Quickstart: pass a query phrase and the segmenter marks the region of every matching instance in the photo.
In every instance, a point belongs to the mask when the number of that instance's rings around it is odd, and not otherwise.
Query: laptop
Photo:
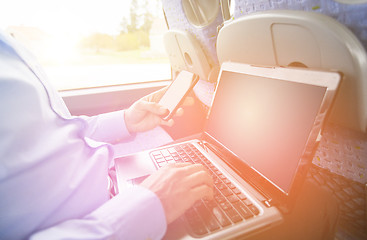
[[[197,137],[162,147],[133,154],[115,159],[116,175],[119,189],[137,184],[148,175],[167,164],[178,162],[191,162],[203,164],[212,175],[215,185],[213,201],[203,200],[199,201],[180,218],[169,226],[164,239],[228,239],[241,236],[241,239],[272,227],[282,222],[284,214],[290,212],[312,161],[314,151],[320,138],[320,134],[324,120],[332,105],[341,77],[339,73],[297,68],[271,67],[255,66],[231,62],[224,62],[221,67],[215,92],[203,132]]]

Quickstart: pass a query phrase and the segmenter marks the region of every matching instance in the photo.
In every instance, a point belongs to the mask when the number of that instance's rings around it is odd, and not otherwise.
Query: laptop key
[[[171,156],[171,155],[167,149],[162,149],[161,152],[164,157],[168,157]]]
[[[161,162],[157,164],[159,165],[157,166],[162,167],[168,164],[167,162]]]
[[[241,216],[237,213],[237,211],[232,208],[230,208],[224,212],[226,212],[226,213],[232,221],[232,222],[236,223],[241,221],[243,220]]]
[[[189,223],[193,232],[198,235],[204,235],[209,232],[208,231],[205,227],[205,224],[204,226],[203,222],[199,221],[197,222],[195,222]]]
[[[214,198],[218,203],[221,203],[226,201],[225,198],[221,195],[215,195]]]
[[[219,223],[222,227],[227,227],[225,226],[231,225],[231,223],[225,213],[218,207],[214,207],[212,210],[213,215],[215,216]]]
[[[221,180],[218,178],[213,178],[214,184],[214,185],[219,186],[217,185],[223,184]]]
[[[165,158],[167,162],[168,161],[174,161],[173,157],[170,156]]]
[[[251,205],[247,207],[256,215],[258,215],[260,213],[258,208],[254,205]]]
[[[225,211],[226,211],[232,208],[232,205],[228,202],[226,201],[219,204],[219,205],[221,208],[222,209]]]
[[[172,154],[176,154],[177,150],[176,152],[176,149],[173,147],[169,148],[168,151]]]
[[[207,165],[210,169],[214,170],[217,168],[211,163],[207,164]]]
[[[164,162],[165,162],[165,159],[162,157],[158,158],[155,158],[155,160],[157,163]]]
[[[151,153],[153,156],[161,156],[161,152],[158,150],[154,151]]]
[[[183,158],[184,162],[193,163],[191,164],[195,163],[189,158],[184,158],[184,160]]]
[[[232,195],[227,198],[227,199],[230,203],[234,203],[239,201],[240,200],[236,197],[238,196]]]
[[[208,233],[208,231],[205,226],[203,222],[197,212],[194,209],[190,209],[186,212],[185,217],[185,218],[190,227],[194,234],[199,235],[203,235],[207,233]]]
[[[215,184],[218,189],[221,190],[225,189],[226,185],[225,185],[221,182],[217,181],[219,182],[216,184]]]
[[[210,210],[217,206],[217,205],[216,201],[212,200],[203,200],[207,208]]]
[[[253,204],[252,201],[246,198],[246,199],[243,200],[244,204],[248,206],[252,205]]]
[[[225,176],[221,174],[222,175],[217,175],[220,179],[225,180],[227,178]]]
[[[238,202],[234,204],[234,206],[239,213],[246,219],[250,218],[254,216],[250,210],[250,209],[247,208],[243,203],[239,202]]]
[[[227,184],[231,183],[229,179],[226,178],[223,180],[225,184]]]
[[[230,189],[226,188],[222,190],[221,189],[221,193],[226,197],[231,196],[229,195],[233,195],[233,193]]]
[[[174,156],[173,159],[176,161],[181,161],[182,158],[178,156]]]
[[[220,227],[216,220],[214,216],[204,204],[202,204],[198,207],[196,207],[196,211],[197,210],[199,214],[202,218],[207,227],[210,231],[214,231],[220,228]]]
[[[238,197],[242,200],[248,199],[247,198],[243,193],[239,193],[241,194],[238,194]]]
[[[238,195],[242,192],[237,188],[234,188],[232,191],[236,194]]]

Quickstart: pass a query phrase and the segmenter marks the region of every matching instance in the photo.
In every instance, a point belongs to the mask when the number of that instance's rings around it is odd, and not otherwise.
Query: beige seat
[[[208,79],[211,69],[211,65],[208,60],[203,50],[197,40],[189,33],[185,31],[175,30],[170,30],[165,33],[164,38],[164,45],[168,54],[170,61],[174,79],[180,71],[185,70],[199,75],[201,79]]]
[[[310,68],[329,69],[340,71],[345,75],[328,121],[344,127],[366,133],[367,127],[367,59],[365,50],[360,42],[349,29],[332,18],[319,13],[287,10],[275,10],[249,14],[232,21],[227,21],[219,32],[217,40],[217,52],[219,63],[230,61],[259,65],[278,66],[305,66]]]
[[[332,189],[341,206],[340,211],[339,229],[345,229],[343,233],[361,239],[366,239],[367,235],[366,227],[367,197],[367,69],[366,51],[360,42],[350,30],[332,18],[319,13],[287,10],[274,10],[261,12],[245,15],[235,20],[226,22],[219,32],[217,39],[217,52],[219,63],[230,61],[259,65],[276,66],[298,66],[328,70],[336,70],[342,72],[344,77],[338,93],[330,116],[323,132],[323,136],[312,162],[322,168],[315,168],[311,175],[316,175],[323,178],[325,182],[318,182]],[[327,185],[333,182],[343,182],[348,184],[338,188],[339,184]],[[346,192],[351,189],[359,189],[350,192]],[[346,199],[340,196],[348,196]]]

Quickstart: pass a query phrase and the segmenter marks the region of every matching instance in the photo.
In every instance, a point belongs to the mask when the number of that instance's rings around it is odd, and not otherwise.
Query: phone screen
[[[198,80],[198,76],[194,74],[186,71],[181,71],[177,77],[171,84],[159,102],[159,104],[160,104],[168,108],[169,112],[169,114],[165,119],[169,119],[178,107],[183,99],[196,83]]]

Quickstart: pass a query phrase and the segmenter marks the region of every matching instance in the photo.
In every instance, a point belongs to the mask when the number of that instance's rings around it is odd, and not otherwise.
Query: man
[[[0,239],[104,239],[108,238],[129,239],[159,239],[163,237],[168,224],[177,218],[196,201],[201,198],[212,198],[212,180],[201,165],[177,164],[162,169],[146,179],[140,186],[123,190],[110,200],[108,188],[107,174],[113,158],[113,150],[109,144],[121,139],[132,139],[134,133],[148,130],[160,125],[172,126],[173,120],[163,121],[161,117],[166,114],[167,110],[155,102],[164,93],[164,89],[141,99],[132,105],[129,109],[100,115],[93,117],[72,117],[60,96],[48,83],[47,77],[31,56],[10,37],[0,32],[0,177]]]

